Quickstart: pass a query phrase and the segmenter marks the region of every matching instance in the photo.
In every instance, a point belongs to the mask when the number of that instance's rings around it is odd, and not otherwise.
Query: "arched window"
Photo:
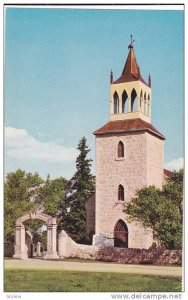
[[[120,201],[124,201],[124,187],[121,185],[119,185],[118,190],[118,200]]]
[[[135,90],[136,89],[133,89],[131,95],[131,112],[136,112],[137,110],[137,94]]]
[[[128,96],[126,91],[124,90],[123,94],[122,95],[122,113],[128,112]]]
[[[123,142],[120,141],[118,144],[118,156],[119,158],[124,157],[124,146]]]
[[[113,97],[114,101],[114,114],[118,114],[119,112],[119,98],[117,92],[115,92]]]

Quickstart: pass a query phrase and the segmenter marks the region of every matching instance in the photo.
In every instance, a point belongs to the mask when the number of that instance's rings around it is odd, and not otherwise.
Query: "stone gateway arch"
[[[15,258],[23,259],[27,259],[28,258],[27,247],[25,241],[25,226],[22,224],[26,221],[32,219],[39,219],[45,222],[47,226],[47,251],[44,257],[44,259],[55,259],[59,258],[58,254],[57,253],[57,241],[56,243],[57,237],[57,229],[56,218],[55,218],[43,213],[33,212],[35,213],[28,213],[17,219],[16,223],[16,227],[15,248],[15,252],[13,256]]]

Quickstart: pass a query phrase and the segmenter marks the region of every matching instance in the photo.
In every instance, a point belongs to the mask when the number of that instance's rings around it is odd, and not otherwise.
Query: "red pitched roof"
[[[112,133],[123,132],[127,132],[134,131],[132,132],[141,131],[148,131],[153,134],[157,136],[162,139],[165,139],[165,137],[151,124],[139,118],[135,118],[137,119],[124,120],[110,121],[102,127],[94,132],[94,135],[99,135]]]
[[[170,177],[172,176],[173,172],[169,170],[165,169],[164,170],[164,176],[169,178]]]
[[[123,70],[122,74],[118,79],[113,82],[113,84],[117,84],[119,83],[135,81],[139,80],[145,84],[148,85],[144,80],[141,75],[140,72],[140,70],[137,64],[136,59],[134,52],[133,47],[132,45],[129,45],[129,53]]]

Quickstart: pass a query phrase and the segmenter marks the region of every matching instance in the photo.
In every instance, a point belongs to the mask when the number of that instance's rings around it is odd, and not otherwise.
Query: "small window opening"
[[[118,200],[120,201],[124,201],[124,187],[121,185],[119,185],[118,192]]]
[[[124,157],[124,146],[123,142],[120,141],[118,145],[118,156],[119,158]]]

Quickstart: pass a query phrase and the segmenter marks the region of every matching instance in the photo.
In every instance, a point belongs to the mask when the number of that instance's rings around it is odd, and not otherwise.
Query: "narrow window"
[[[123,142],[120,141],[118,145],[118,156],[119,158],[124,157],[124,146]]]
[[[120,201],[124,201],[124,187],[121,185],[119,185],[118,192],[118,200]]]

